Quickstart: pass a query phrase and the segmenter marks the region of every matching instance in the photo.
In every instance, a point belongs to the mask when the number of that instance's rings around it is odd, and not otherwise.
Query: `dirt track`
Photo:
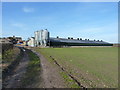
[[[39,56],[41,64],[42,70],[40,74],[41,79],[39,83],[34,83],[36,84],[38,84],[31,87],[28,85],[29,88],[65,88],[67,87],[64,82],[63,78],[61,77],[59,71],[61,70],[53,64],[51,64],[48,60],[44,58],[44,56],[38,53],[34,52],[35,53]],[[23,86],[21,86],[21,80],[24,75],[25,71],[26,73],[26,68],[29,61],[29,58],[27,53],[23,48],[24,53],[23,51],[24,55],[23,57],[20,61],[19,64],[15,69],[12,74],[7,76],[7,77],[3,83],[4,88],[23,88]]]
[[[60,69],[49,62],[44,56],[39,53],[34,52],[40,57],[41,62],[42,72],[41,74],[42,80],[40,87],[41,88],[66,88],[67,87],[64,82],[63,78],[61,77],[59,72],[60,70]]]

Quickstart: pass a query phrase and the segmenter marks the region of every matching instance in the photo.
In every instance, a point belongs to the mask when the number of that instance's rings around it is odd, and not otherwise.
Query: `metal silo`
[[[48,46],[47,45],[49,38],[49,33],[47,29],[43,31],[43,36],[42,37],[44,45],[44,46]]]
[[[36,31],[35,34],[35,46],[40,46],[41,44],[40,45],[41,36],[41,32],[40,31]]]
[[[43,30],[41,30],[39,31],[40,35],[39,33],[40,37],[39,38],[40,42],[40,45],[43,45],[43,38],[42,40],[43,36]]]
[[[46,30],[44,30],[43,33],[43,40],[48,40],[49,38],[49,32]]]
[[[37,31],[33,34],[35,34],[35,46],[41,46],[39,45],[43,46],[47,46],[47,45],[49,38],[49,32],[46,30],[48,29],[44,30],[41,30]]]
[[[36,31],[35,33],[34,31],[35,37],[35,46],[39,46],[37,45],[38,41],[38,31]]]

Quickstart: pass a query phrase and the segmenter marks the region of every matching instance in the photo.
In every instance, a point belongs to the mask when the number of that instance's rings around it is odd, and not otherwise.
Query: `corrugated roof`
[[[110,44],[108,43],[103,41],[99,41],[89,40],[83,40],[71,39],[59,38],[50,38],[50,41],[55,42],[60,42],[73,43],[90,43],[103,44]]]

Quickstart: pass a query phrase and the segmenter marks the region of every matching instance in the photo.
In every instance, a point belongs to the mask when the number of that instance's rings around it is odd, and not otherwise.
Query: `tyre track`
[[[65,70],[55,59],[51,56],[50,57],[60,69],[64,72],[77,83],[77,85],[84,89],[85,90],[87,90],[87,88],[82,85],[76,78]]]

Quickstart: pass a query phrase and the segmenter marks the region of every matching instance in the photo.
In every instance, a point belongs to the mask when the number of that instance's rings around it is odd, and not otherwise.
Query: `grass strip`
[[[30,50],[26,50],[28,54],[30,62],[29,60],[29,62],[27,67],[26,72],[22,80],[22,86],[26,87],[29,86],[33,85],[34,84],[38,81],[38,77],[41,69],[40,68],[40,60],[38,56]]]
[[[61,76],[63,77],[65,82],[68,86],[70,88],[81,88],[81,87],[77,85],[75,81],[71,78],[64,72],[60,72]]]

